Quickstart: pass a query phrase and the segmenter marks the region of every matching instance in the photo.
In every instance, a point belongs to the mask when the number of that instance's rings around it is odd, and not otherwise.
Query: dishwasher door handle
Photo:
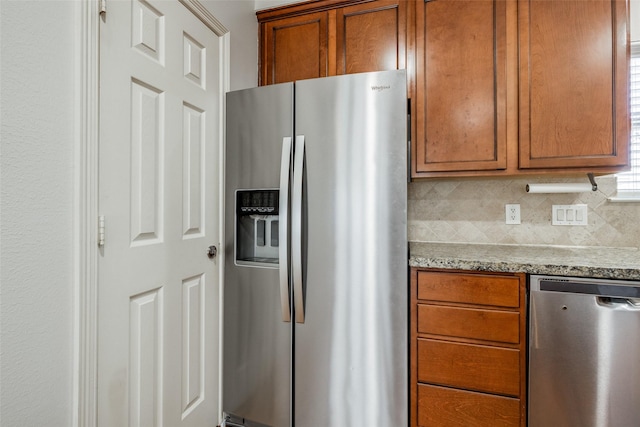
[[[608,297],[618,299],[640,300],[640,287],[636,281],[631,284],[627,284],[619,281],[615,282],[603,280],[600,281],[596,280],[582,281],[578,280],[566,280],[550,279],[542,278],[539,283],[534,283],[532,290],[548,291],[573,294],[588,294],[600,297]]]
[[[598,305],[601,306],[613,308],[617,307],[640,311],[640,298],[625,298],[617,297],[597,296],[596,299]]]

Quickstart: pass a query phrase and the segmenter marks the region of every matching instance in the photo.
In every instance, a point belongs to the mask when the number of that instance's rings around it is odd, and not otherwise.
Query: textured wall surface
[[[74,148],[76,107],[77,61],[79,25],[75,20],[80,2],[76,0],[43,1],[1,0],[0,5],[0,340],[0,426],[71,427],[73,418],[74,276]],[[203,0],[203,4],[230,30],[231,89],[254,87],[257,83],[257,28],[253,1]]]
[[[588,183],[587,175],[571,178],[528,178],[508,179],[440,180],[413,182],[409,186],[409,239],[415,241],[575,246],[626,247],[640,247],[640,203],[612,203],[606,199],[615,194],[615,178],[611,176],[597,178],[598,192],[563,194],[526,194],[525,187],[527,183],[552,182],[573,182]],[[588,226],[551,226],[551,210],[553,204],[588,204]],[[505,204],[519,203],[521,207],[521,225],[505,225]]]
[[[258,47],[257,24],[253,1],[227,0],[199,0],[230,32],[230,89],[235,90],[257,86],[258,72]]]
[[[0,131],[1,150],[0,233],[0,342],[0,409],[2,426],[71,426],[73,363],[73,166],[74,124],[74,1],[3,1],[0,14],[1,90],[0,104],[2,121]]]

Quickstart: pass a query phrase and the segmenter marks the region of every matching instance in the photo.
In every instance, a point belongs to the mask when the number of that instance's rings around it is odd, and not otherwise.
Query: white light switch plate
[[[552,205],[552,225],[570,225],[568,226],[580,225],[584,226],[588,225],[587,214],[588,209],[586,204],[576,204],[574,205]]]

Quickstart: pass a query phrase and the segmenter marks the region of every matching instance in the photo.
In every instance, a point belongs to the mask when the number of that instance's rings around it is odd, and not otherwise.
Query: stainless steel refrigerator
[[[224,322],[223,367],[223,409],[227,426],[313,427],[342,426],[391,427],[408,425],[408,381],[407,176],[407,87],[405,71],[386,71],[299,81],[227,93]]]

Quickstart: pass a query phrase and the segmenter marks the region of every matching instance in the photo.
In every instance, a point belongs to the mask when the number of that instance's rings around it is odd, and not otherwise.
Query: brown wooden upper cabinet
[[[272,84],[304,79],[328,76],[327,52],[328,48],[328,13],[324,11],[262,23],[262,43],[263,49],[261,49],[262,67],[260,75],[262,84]]]
[[[519,165],[521,169],[543,168],[606,167],[626,165],[628,161],[629,129],[628,85],[629,73],[627,18],[629,5],[623,1],[602,0],[598,1],[542,1],[527,0],[518,2],[519,70],[519,122],[520,138]]]
[[[588,172],[609,173],[624,169],[629,164],[629,71],[628,0],[376,0],[313,0],[258,12],[260,35],[260,64],[259,83],[263,85],[333,75],[401,68],[407,68],[409,95],[412,100],[412,174],[414,178],[448,176],[506,176],[530,173]]]
[[[259,81],[261,85],[334,75],[406,68],[407,18],[407,0],[314,0],[257,12],[260,31],[260,64]]]
[[[406,2],[395,0],[380,0],[337,9],[336,23],[337,35],[337,67],[336,74],[347,74],[363,72],[401,69],[405,69],[406,43]]]
[[[486,175],[491,176],[553,172],[615,172],[628,165],[629,128],[628,81],[628,3],[624,0],[433,0],[425,2],[415,1],[416,37],[416,66],[415,121],[412,177]]]
[[[432,172],[501,170],[507,167],[506,102],[506,42],[506,2],[502,0],[433,0],[428,2],[418,1],[416,17],[416,65],[416,126],[414,176]]]

